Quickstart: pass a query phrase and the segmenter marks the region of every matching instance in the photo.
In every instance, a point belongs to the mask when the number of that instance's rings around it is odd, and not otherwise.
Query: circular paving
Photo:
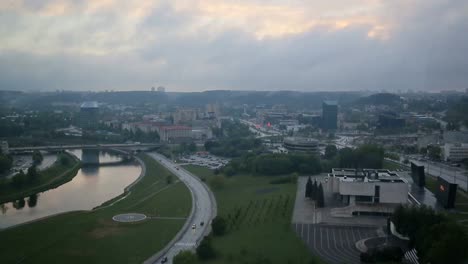
[[[127,223],[132,222],[136,222],[144,220],[148,217],[147,216],[143,214],[137,213],[128,213],[124,214],[121,214],[113,216],[112,219],[117,222],[123,222]]]

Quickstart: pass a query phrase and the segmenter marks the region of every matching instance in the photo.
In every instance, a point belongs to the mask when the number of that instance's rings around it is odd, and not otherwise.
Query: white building
[[[192,138],[196,140],[205,140],[212,139],[213,137],[212,131],[211,128],[207,127],[193,127],[192,130]]]
[[[176,142],[180,141],[189,140],[192,138],[192,128],[187,126],[157,126],[157,131],[160,137],[160,140],[164,142]]]
[[[331,192],[337,196],[342,202],[349,206],[344,208],[349,214],[353,214],[361,212],[372,213],[380,213],[389,214],[393,212],[394,208],[398,205],[407,203],[408,199],[409,185],[404,179],[400,178],[397,173],[386,170],[363,169],[363,170],[348,169],[334,168],[328,176],[327,186]],[[343,211],[340,207],[335,209]]]
[[[457,162],[468,158],[468,144],[454,143],[446,143],[444,146],[444,160],[447,161],[457,161]]]

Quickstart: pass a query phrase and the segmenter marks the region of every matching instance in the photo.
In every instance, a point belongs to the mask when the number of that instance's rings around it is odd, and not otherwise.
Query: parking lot
[[[336,264],[350,263],[348,264],[360,263],[359,254],[360,254],[355,245],[358,240],[377,236],[376,227],[335,225],[321,224],[305,224],[297,223],[292,225],[298,236],[304,241],[309,249],[327,263]]]
[[[212,169],[218,169],[228,164],[229,160],[230,159],[223,158],[208,154],[193,154],[195,155],[184,156],[180,158],[180,161],[186,164],[196,165],[206,167]]]

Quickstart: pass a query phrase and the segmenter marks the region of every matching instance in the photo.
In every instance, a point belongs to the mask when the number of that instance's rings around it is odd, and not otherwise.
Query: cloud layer
[[[440,90],[468,88],[468,2],[444,0],[411,0],[283,1],[253,1],[183,0],[177,1],[97,0],[0,1],[0,89],[43,90],[139,90],[162,85],[173,91],[196,91],[213,89],[330,91],[337,90]]]

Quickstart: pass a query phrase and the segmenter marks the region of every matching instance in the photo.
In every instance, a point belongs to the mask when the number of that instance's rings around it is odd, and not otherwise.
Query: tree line
[[[400,206],[395,210],[391,219],[395,225],[398,232],[410,238],[410,247],[416,248],[422,263],[465,263],[468,259],[468,252],[465,248],[468,243],[468,236],[466,230],[463,226],[449,218],[446,215],[435,212],[432,208],[424,206],[417,207],[415,206]]]
[[[268,154],[261,154],[249,153],[245,154],[240,157],[232,159],[230,163],[223,168],[223,173],[227,176],[232,176],[238,173],[243,172],[261,175],[267,175],[271,176],[295,173],[306,174],[317,174],[323,172],[328,172],[332,167],[351,168],[367,168],[380,169],[383,167],[384,151],[381,147],[374,145],[362,145],[356,149],[346,148],[337,150],[335,146],[328,146],[322,159],[315,154],[305,153],[292,153],[286,154],[282,153]]]

